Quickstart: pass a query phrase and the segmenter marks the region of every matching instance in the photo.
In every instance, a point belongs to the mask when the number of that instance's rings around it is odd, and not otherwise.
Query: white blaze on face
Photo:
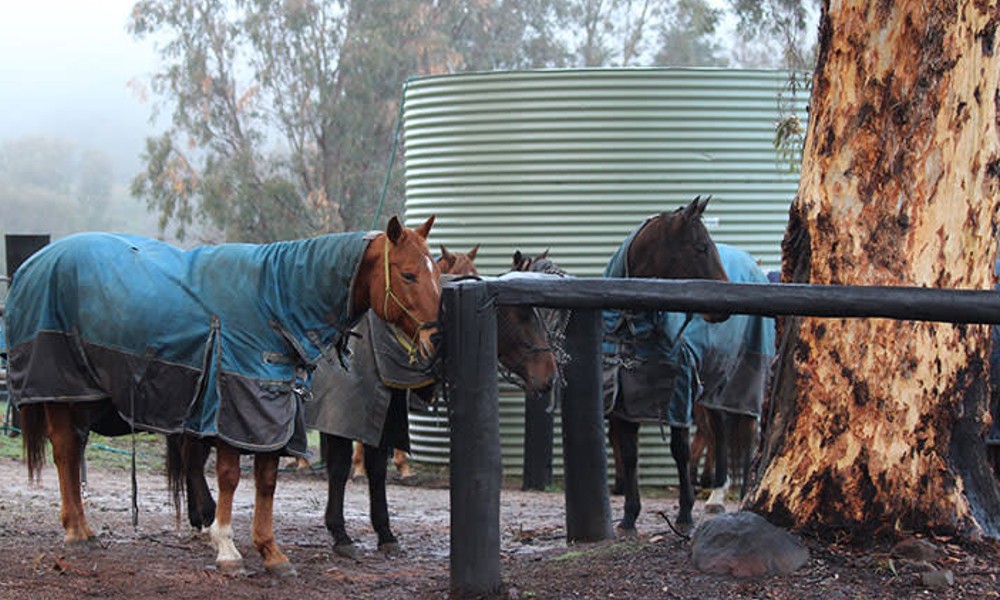
[[[440,278],[433,277],[434,268],[434,264],[429,256],[424,256],[424,265],[427,272],[427,277],[432,279],[436,291],[440,295],[442,286],[441,285]]]

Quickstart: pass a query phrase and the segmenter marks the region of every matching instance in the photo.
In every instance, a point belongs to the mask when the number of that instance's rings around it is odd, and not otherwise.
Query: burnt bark
[[[998,217],[1000,157],[996,23],[1000,22],[998,5],[970,0],[903,3],[825,0],[821,17],[819,61],[815,75],[800,190],[793,204],[783,246],[783,281],[816,284],[908,286],[991,289]],[[983,439],[989,419],[989,330],[984,326],[869,319],[786,318],[779,321],[779,351],[753,487],[744,505],[785,526],[861,541],[911,531],[1000,536],[1000,495]]]

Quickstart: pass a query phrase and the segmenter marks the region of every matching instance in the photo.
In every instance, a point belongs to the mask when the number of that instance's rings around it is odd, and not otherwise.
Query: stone
[[[909,538],[896,544],[892,550],[892,555],[897,558],[907,559],[914,561],[932,561],[941,557],[941,550],[935,545],[927,540],[916,538]]]
[[[696,568],[704,572],[715,574],[726,574],[742,578],[758,578],[767,576],[789,574],[804,565],[809,557],[809,553],[799,539],[788,532],[773,525],[756,513],[743,511],[716,516],[705,521],[695,530],[692,540],[692,558]]]
[[[954,573],[950,570],[934,570],[921,573],[921,582],[925,588],[937,591],[947,590],[954,585]]]

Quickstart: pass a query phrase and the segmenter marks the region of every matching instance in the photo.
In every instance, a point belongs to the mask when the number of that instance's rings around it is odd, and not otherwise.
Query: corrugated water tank
[[[804,76],[786,71],[683,68],[648,68],[640,69],[599,69],[474,73],[420,78],[409,81],[404,95],[406,219],[412,224],[437,215],[429,243],[462,252],[482,243],[476,262],[483,275],[498,275],[508,270],[515,249],[531,255],[549,249],[550,257],[575,276],[598,276],[623,238],[646,216],[686,204],[696,195],[713,196],[705,217],[714,239],[743,249],[758,258],[766,270],[780,268],[780,253],[789,207],[798,187],[798,175],[774,146],[776,126],[781,114],[796,114],[805,130],[807,93],[801,90]],[[502,385],[500,403],[504,470],[509,474],[521,473],[524,396],[511,386]],[[415,460],[446,464],[448,449],[447,424],[442,415],[410,417]],[[642,428],[640,466],[643,485],[675,482],[674,467],[656,426]],[[561,472],[561,445],[557,428],[555,468]]]

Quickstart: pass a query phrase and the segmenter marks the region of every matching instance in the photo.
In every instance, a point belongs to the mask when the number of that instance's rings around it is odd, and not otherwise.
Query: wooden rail
[[[502,589],[499,562],[499,517],[501,466],[496,361],[496,307],[501,303],[575,309],[566,332],[571,359],[566,371],[567,387],[563,395],[564,480],[568,542],[598,541],[612,536],[607,479],[601,388],[600,309],[645,309],[690,312],[854,318],[882,318],[960,323],[1000,324],[1000,292],[901,287],[824,286],[800,284],[741,284],[699,280],[612,279],[560,277],[538,274],[519,274],[502,277],[447,283],[443,290],[441,321],[445,331],[445,377],[449,384],[449,412],[451,439],[451,585],[453,593],[462,597],[494,594]]]

